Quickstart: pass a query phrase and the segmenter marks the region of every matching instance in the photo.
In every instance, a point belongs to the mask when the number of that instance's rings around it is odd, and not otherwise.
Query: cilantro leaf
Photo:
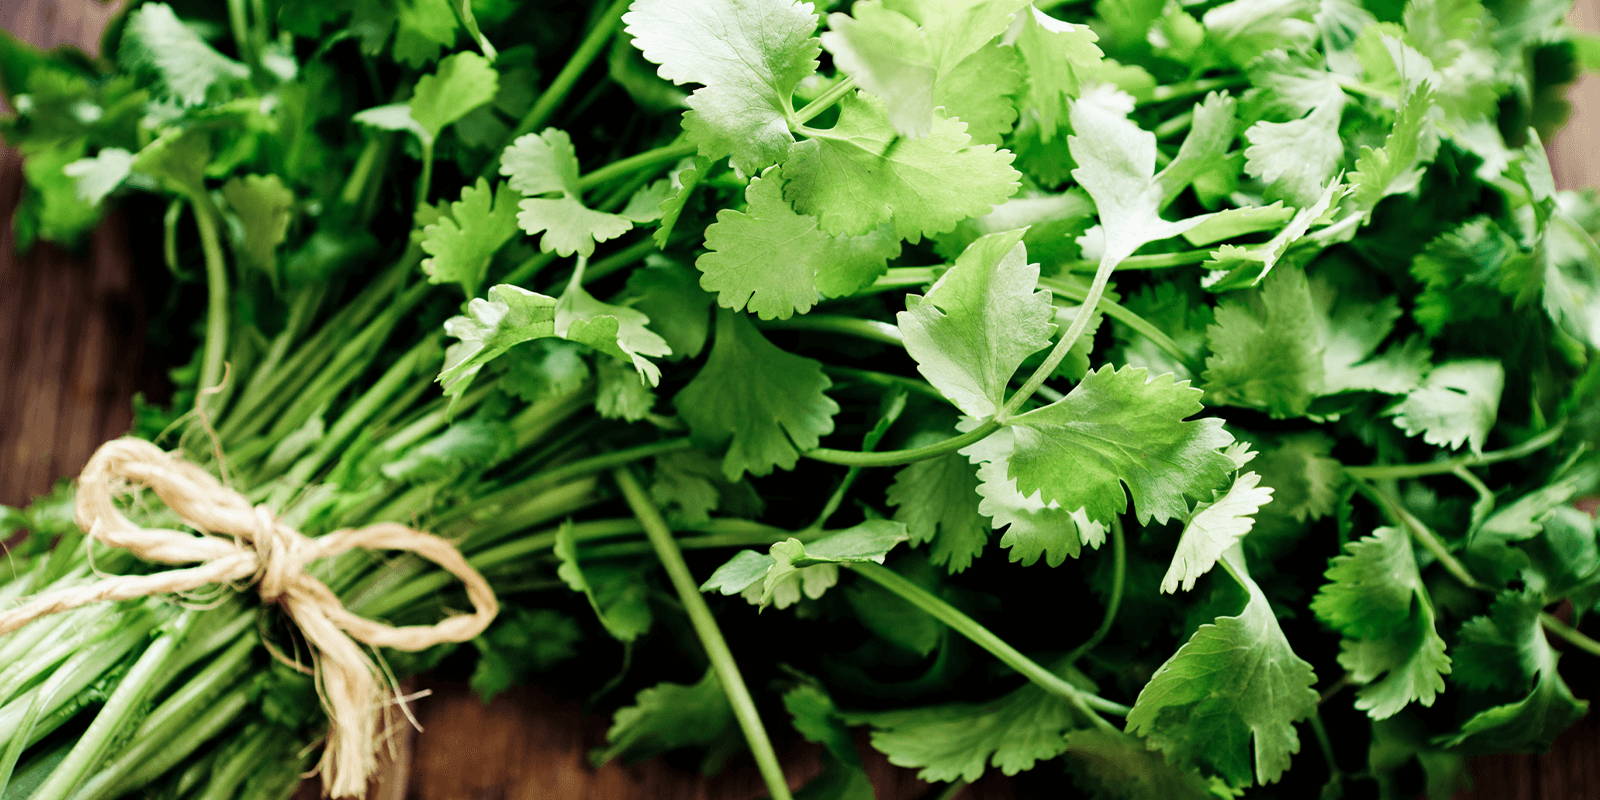
[[[1356,707],[1367,711],[1374,720],[1393,716],[1413,701],[1429,707],[1444,687],[1443,675],[1450,673],[1451,659],[1445,655],[1445,643],[1436,632],[1433,605],[1420,576],[1407,534],[1401,529],[1385,527],[1347,546],[1348,554],[1335,557],[1326,574],[1330,582],[1321,588],[1311,605],[1318,617],[1342,633],[1340,662],[1354,679],[1366,684],[1359,690]]]
[[[1467,443],[1473,452],[1481,452],[1486,437],[1497,416],[1504,379],[1504,369],[1498,361],[1480,359],[1447,362],[1433,368],[1420,386],[1412,390],[1389,412],[1398,426],[1409,436],[1421,436],[1426,443],[1453,449]]]
[[[129,12],[117,50],[118,60],[131,71],[153,73],[164,94],[183,106],[195,106],[219,99],[212,90],[245,80],[250,73],[245,66],[222,55],[205,42],[196,31],[183,23],[167,3],[145,3]]]
[[[426,135],[427,140],[435,140],[443,130],[473,110],[492,101],[498,91],[499,75],[486,58],[474,52],[457,52],[440,60],[435,71],[418,79],[414,92],[407,106],[411,117]]]
[[[1333,441],[1317,431],[1280,436],[1272,446],[1265,447],[1251,465],[1262,475],[1262,483],[1273,490],[1273,501],[1268,508],[1272,513],[1284,514],[1299,522],[1322,518],[1333,512],[1337,497],[1335,489],[1343,480],[1342,464],[1329,457]]]
[[[431,283],[457,283],[468,297],[475,296],[486,276],[492,257],[517,232],[516,207],[507,187],[491,188],[486,180],[480,178],[477,183],[463,188],[460,199],[448,204],[448,213],[423,228],[420,248],[429,255],[420,265]]]
[[[801,450],[815,448],[824,434],[831,433],[838,406],[823,393],[831,384],[818,362],[782,351],[768,342],[750,323],[728,312],[718,312],[714,342],[708,359],[694,379],[677,396],[674,402],[695,437],[711,446],[729,445],[723,461],[724,473],[733,481],[747,471],[761,476],[775,468],[792,469]]]
[[[837,582],[838,565],[856,563],[882,563],[890,549],[908,538],[905,524],[887,520],[869,520],[804,544],[795,537],[772,544],[766,556],[750,550],[742,551],[712,574],[701,587],[701,591],[715,591],[725,595],[743,594],[753,603],[763,607],[772,604],[781,609],[798,602],[802,595],[815,599]]]
[[[1219,558],[1242,539],[1254,525],[1256,512],[1272,500],[1273,488],[1260,486],[1260,476],[1253,472],[1244,472],[1236,477],[1229,489],[1210,502],[1198,505],[1184,528],[1175,553],[1160,587],[1163,593],[1192,590],[1196,580],[1209,571]]]
[[[1430,90],[1422,89],[1413,92],[1403,100],[1390,133],[1380,147],[1362,149],[1348,178],[1351,190],[1344,205],[1346,212],[1368,218],[1381,200],[1391,195],[1408,193],[1415,190],[1420,182],[1424,164],[1431,161],[1437,149],[1438,140],[1429,119],[1433,105],[1433,96]]]
[[[1066,118],[1070,101],[1080,95],[1084,86],[1100,66],[1104,55],[1096,44],[1098,37],[1089,26],[1059,20],[1032,6],[1021,12],[1023,18],[1008,36],[1012,45],[1017,48],[1027,68],[1027,82],[1024,103],[1037,117],[1041,138],[1047,141],[1052,139]]]
[[[1255,582],[1244,577],[1243,584],[1249,598],[1242,612],[1200,626],[1185,644],[1157,670],[1140,693],[1128,718],[1128,732],[1142,736],[1178,766],[1197,766],[1212,771],[1235,786],[1276,781],[1288,767],[1290,756],[1300,749],[1294,723],[1315,714],[1318,700],[1312,667],[1293,652],[1268,601]],[[1242,564],[1230,560],[1236,571],[1242,573]]]
[[[649,359],[667,356],[672,352],[666,341],[647,327],[650,321],[644,313],[633,308],[605,303],[595,299],[575,279],[569,285],[556,305],[553,323],[554,335],[587,345],[633,366],[642,380],[650,386],[658,385],[661,370]]]
[[[1012,375],[1028,356],[1048,346],[1054,329],[1054,309],[1048,291],[1037,291],[1039,266],[1029,263],[1020,230],[987,235],[971,243],[925,295],[907,295],[906,310],[898,313],[895,320],[919,372],[960,410],[973,417],[990,417],[999,410]]]
[[[793,116],[792,95],[801,81],[815,72],[820,48],[814,32],[818,21],[810,4],[791,0],[717,0],[689,3],[672,0],[635,0],[623,18],[627,32],[646,59],[658,65],[659,76],[676,84],[702,84],[689,97],[683,128],[708,159],[729,156],[735,169],[748,175],[784,158],[794,141],[789,122]]]
[[[1078,557],[1083,545],[1098,547],[1105,539],[1106,525],[1089,519],[1083,509],[1067,510],[1054,500],[1046,502],[1037,490],[1025,495],[1018,488],[1016,479],[1010,475],[1010,462],[1015,449],[1015,438],[1012,431],[1003,429],[960,451],[977,465],[979,512],[990,518],[993,529],[1006,528],[999,545],[1009,549],[1011,560],[1027,566],[1036,563],[1042,555],[1050,567],[1059,566],[1068,557]]]
[[[977,781],[991,765],[1009,776],[1031,768],[1039,761],[1055,758],[1067,749],[1065,733],[1079,726],[1077,718],[1065,702],[1030,684],[987,703],[962,703],[853,715],[851,721],[872,724],[871,745],[897,766],[918,769],[918,777],[925,781]]]
[[[648,315],[652,327],[666,342],[671,350],[668,358],[679,359],[696,357],[703,348],[710,330],[710,299],[700,288],[693,270],[662,257],[647,257],[645,266],[632,272],[628,277],[627,290],[630,305]]]
[[[695,684],[662,682],[640,691],[631,705],[617,710],[606,736],[606,745],[591,754],[591,759],[597,766],[619,758],[636,761],[683,748],[705,748],[720,749],[736,730],[734,715],[714,671],[709,668]]]
[[[1338,132],[1346,100],[1344,93],[1335,85],[1318,80],[1309,84],[1314,88],[1307,99],[1293,104],[1292,110],[1297,116],[1285,121],[1260,120],[1246,129],[1245,172],[1267,184],[1272,196],[1301,207],[1313,205],[1335,174],[1344,158],[1344,143]]]
[[[550,609],[531,610],[517,608],[504,610],[485,634],[471,641],[479,657],[469,681],[470,689],[486,702],[514,686],[525,683],[530,676],[576,656],[581,632],[575,622],[567,615]]]
[[[947,566],[951,573],[963,571],[981,553],[988,539],[989,526],[979,511],[978,481],[971,464],[958,454],[947,454],[910,464],[898,470],[888,491],[887,502],[894,507],[894,519],[906,525],[911,544],[932,543],[929,556],[933,563]]]
[[[1148,749],[1144,743],[1133,737],[1092,728],[1069,731],[1064,739],[1069,769],[1080,784],[1085,784],[1095,792],[1094,796],[1108,800],[1210,800],[1216,796],[1199,776],[1174,767],[1158,752]]]
[[[1091,372],[1061,400],[1016,417],[1009,422],[1017,440],[1008,471],[1024,495],[1039,491],[1043,500],[1057,502],[1067,509],[1083,508],[1090,519],[1103,521],[1125,511],[1130,493],[1139,519],[1162,522],[1188,512],[1187,497],[1201,497],[1222,483],[1235,467],[1221,451],[1234,440],[1217,418],[1184,419],[1201,410],[1200,391],[1167,375],[1151,377],[1145,369],[1104,367]]]
[[[518,223],[528,235],[542,235],[541,250],[564,256],[591,256],[596,243],[616,238],[632,228],[634,223],[626,217],[592,210],[583,204],[578,179],[579,163],[567,132],[551,127],[539,134],[526,134],[515,140],[502,155],[500,169],[512,188],[527,196],[519,205]]]
[[[517,345],[531,340],[555,335],[556,299],[507,284],[500,284],[488,289],[487,298],[475,298],[469,301],[466,314],[450,318],[444,325],[446,334],[460,340],[447,348],[443,367],[437,379],[448,397],[455,398],[464,393],[482,367]]]
[[[61,168],[61,173],[73,179],[77,196],[82,202],[91,206],[97,206],[112,192],[121,186],[130,173],[133,163],[133,154],[121,148],[103,148],[91,158],[80,159],[67,164]]]
[[[795,145],[781,169],[786,197],[798,212],[817,217],[822,231],[834,234],[862,234],[889,222],[896,236],[916,242],[923,236],[947,231],[966,218],[982,215],[1014,193],[1019,175],[1011,168],[1012,154],[988,144],[973,144],[962,121],[939,116],[926,136],[899,141],[879,100],[856,93],[841,102],[838,122],[827,131],[809,131],[809,140]]]
[[[569,521],[557,529],[553,551],[559,562],[557,575],[571,590],[584,594],[602,624],[613,637],[624,643],[632,642],[651,628],[653,616],[646,594],[647,585],[634,570],[612,564],[593,565],[586,569],[580,564],[579,553],[572,525]]]
[[[764,319],[783,318],[808,311],[823,296],[848,295],[871,283],[900,250],[900,242],[882,228],[859,235],[832,236],[819,230],[817,218],[795,213],[782,196],[781,179],[772,169],[751,180],[746,190],[747,208],[743,211],[719,210],[716,221],[706,229],[706,252],[696,260],[703,288],[717,295],[719,305],[735,310],[747,310]],[[783,252],[784,258],[773,259],[774,252]]]
[[[275,250],[286,240],[294,203],[294,195],[277,175],[246,175],[231,180],[221,188],[223,196],[238,222],[236,241],[241,260],[275,278],[277,273]]]

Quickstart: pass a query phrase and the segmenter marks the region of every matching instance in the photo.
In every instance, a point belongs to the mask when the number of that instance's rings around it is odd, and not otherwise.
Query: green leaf
[[[1237,102],[1232,96],[1212,91],[1193,108],[1190,130],[1177,154],[1157,178],[1162,190],[1162,206],[1170,203],[1199,176],[1217,168],[1217,163],[1225,158],[1238,132]],[[1184,235],[1191,236],[1194,230],[1188,230]]]
[[[817,447],[821,437],[833,431],[832,418],[839,408],[824,392],[832,384],[816,361],[787,353],[770,344],[749,322],[728,312],[718,313],[714,344],[704,367],[673,401],[695,437],[709,446],[729,445],[723,461],[724,473],[733,481],[746,471],[762,476],[774,468],[791,469],[801,451]]]
[[[529,404],[575,393],[590,379],[590,368],[582,356],[583,348],[575,343],[552,339],[539,339],[510,349],[501,357],[506,367],[499,378],[498,387]]]
[[[437,379],[447,397],[455,398],[464,393],[482,367],[517,345],[532,340],[556,335],[556,299],[507,284],[500,284],[489,288],[487,298],[475,298],[469,301],[466,314],[450,318],[444,325],[446,334],[461,341],[447,347],[443,366]]]
[[[421,266],[431,284],[457,283],[468,297],[475,296],[486,276],[492,256],[517,233],[516,206],[509,190],[503,186],[492,190],[486,180],[480,178],[475,184],[464,187],[459,200],[448,203],[448,213],[423,228],[419,247],[430,256],[423,260]]]
[[[1304,83],[1310,88],[1304,100],[1289,103],[1295,116],[1285,121],[1260,120],[1245,130],[1245,173],[1267,184],[1270,196],[1300,207],[1312,206],[1331,182],[1344,158],[1344,145],[1339,128],[1346,101],[1344,93],[1335,85],[1322,81],[1320,71],[1315,79]]]
[[[647,60],[659,65],[659,76],[676,84],[702,84],[687,100],[690,110],[684,118],[684,129],[708,159],[730,156],[733,167],[746,176],[783,159],[794,142],[789,121],[793,114],[792,95],[801,81],[815,72],[820,47],[814,33],[818,21],[810,4],[791,0],[713,0],[686,4],[675,0],[635,0],[623,18],[628,34]]]
[[[294,195],[276,175],[248,175],[232,179],[222,188],[223,196],[238,222],[236,234],[237,250],[243,262],[255,268],[264,270],[271,276],[276,276],[276,249],[286,239],[294,202]]]
[[[1184,421],[1201,409],[1200,391],[1167,375],[1151,377],[1145,369],[1103,367],[1089,373],[1064,399],[1016,417],[1009,423],[1017,440],[1008,471],[1024,495],[1040,492],[1042,500],[1057,502],[1065,509],[1084,509],[1089,519],[1104,521],[1125,511],[1130,493],[1139,520],[1164,522],[1188,512],[1187,498],[1204,498],[1234,471],[1234,463],[1221,451],[1234,441],[1216,417]]]
[[[1229,489],[1210,502],[1198,505],[1185,526],[1172,561],[1161,583],[1160,590],[1165,593],[1192,589],[1196,580],[1209,571],[1223,555],[1243,538],[1254,525],[1256,512],[1272,500],[1273,488],[1260,486],[1260,476],[1253,472],[1245,472],[1238,475]]]
[[[1352,189],[1343,206],[1346,212],[1368,218],[1381,200],[1391,195],[1409,193],[1419,186],[1426,162],[1431,161],[1437,149],[1438,139],[1430,121],[1433,104],[1433,93],[1424,87],[1409,94],[1402,102],[1391,131],[1381,146],[1376,148],[1364,147],[1355,162],[1355,169],[1347,178]]]
[[[1183,646],[1157,670],[1140,693],[1128,718],[1128,732],[1141,736],[1179,767],[1198,767],[1214,773],[1235,786],[1274,782],[1283,774],[1300,745],[1294,724],[1316,713],[1318,699],[1312,667],[1293,652],[1264,593],[1250,579],[1242,579],[1249,598],[1242,613],[1202,625]],[[1242,564],[1229,554],[1229,562],[1242,577]]]
[[[1323,586],[1311,604],[1318,617],[1343,634],[1339,661],[1353,679],[1365,685],[1358,691],[1356,705],[1375,719],[1387,719],[1414,702],[1430,707],[1444,687],[1444,675],[1450,673],[1451,659],[1445,655],[1445,643],[1436,632],[1434,607],[1421,579],[1407,534],[1401,529],[1385,527],[1347,546],[1348,554],[1335,557],[1326,574],[1330,582]]]
[[[1407,435],[1421,437],[1430,444],[1455,450],[1467,443],[1472,452],[1481,452],[1489,431],[1496,419],[1504,382],[1504,369],[1499,362],[1485,359],[1453,361],[1438,365],[1429,372],[1422,385],[1412,390],[1388,413]]]
[[[1089,26],[1059,20],[1032,6],[1022,12],[1023,17],[1009,37],[1027,66],[1027,85],[1022,104],[1037,115],[1042,140],[1050,141],[1066,119],[1070,101],[1080,96],[1084,86],[1096,74],[1104,55],[1096,44],[1098,37]]]
[[[129,13],[117,50],[117,58],[129,71],[154,73],[164,94],[181,105],[196,106],[218,98],[212,90],[244,81],[250,73],[245,66],[222,55],[205,42],[195,31],[183,23],[166,3],[145,3]]]
[[[661,370],[649,359],[668,356],[671,351],[665,340],[648,328],[649,318],[637,309],[602,302],[590,295],[577,280],[572,280],[555,307],[554,334],[584,344],[633,366],[642,380],[650,386],[658,385]]]
[[[1094,728],[1069,731],[1065,739],[1067,762],[1078,784],[1090,789],[1094,797],[1110,800],[1214,800],[1216,796],[1198,775],[1174,767],[1158,752],[1150,750],[1137,738]]]
[[[1006,528],[999,545],[1009,549],[1011,560],[1031,567],[1042,555],[1050,567],[1060,566],[1068,556],[1077,558],[1083,545],[1098,547],[1105,540],[1106,526],[1100,522],[1090,520],[1083,509],[1069,510],[1054,501],[1045,502],[1038,490],[1023,495],[1010,473],[1010,465],[1016,442],[1012,431],[1004,428],[959,452],[977,465],[979,512],[990,519],[993,529]]]
[[[1325,216],[1341,194],[1342,187],[1336,179],[1327,185],[1313,204],[1296,211],[1281,230],[1265,243],[1242,246],[1224,245],[1211,255],[1205,265],[1210,271],[1201,281],[1208,290],[1219,291],[1258,285],[1272,270],[1291,248],[1302,241],[1312,226]],[[1220,212],[1213,219],[1227,216],[1227,212]]]
[[[1001,406],[1011,377],[1028,356],[1048,346],[1054,330],[1054,311],[1049,292],[1037,290],[1039,265],[1029,263],[1020,230],[987,235],[973,242],[923,296],[907,294],[906,309],[895,317],[907,350],[926,379],[965,414],[980,418],[992,417]]]
[[[474,52],[457,52],[439,61],[436,71],[419,79],[408,105],[410,115],[424,133],[427,141],[435,140],[444,129],[473,110],[492,101],[499,89],[499,75],[487,59]]]
[[[1311,4],[1298,0],[1234,0],[1208,9],[1202,18],[1208,41],[1237,66],[1248,64],[1270,49],[1283,49],[1292,52],[1313,46],[1318,28],[1309,20]]]
[[[716,748],[735,733],[735,719],[722,688],[713,671],[709,668],[696,684],[659,683],[638,693],[633,704],[617,711],[606,737],[608,743],[591,754],[591,760],[598,766],[620,757],[628,761],[638,761],[683,748]]]
[[[608,359],[596,364],[595,410],[603,419],[620,419],[631,422],[638,421],[648,416],[655,404],[655,395],[652,388],[641,375],[619,360]]]
[[[475,418],[456,422],[421,444],[411,447],[381,466],[383,476],[395,481],[416,483],[459,477],[468,472],[491,466],[510,454],[510,428],[499,422]]]
[[[525,134],[507,147],[501,158],[500,170],[512,188],[527,196],[519,205],[518,223],[528,235],[542,235],[541,250],[564,256],[591,256],[596,243],[613,239],[633,228],[632,220],[620,215],[594,211],[583,204],[579,184],[579,164],[569,136],[565,131],[549,128],[539,134]]]
[[[661,213],[658,228],[651,236],[659,248],[665,249],[670,242],[672,233],[689,200],[711,166],[704,158],[696,157],[683,161],[670,172],[667,180],[670,191],[661,203]]]
[[[1057,757],[1068,748],[1064,733],[1079,726],[1076,716],[1065,702],[1030,684],[988,703],[958,703],[902,710],[853,715],[850,720],[873,725],[872,745],[896,766],[918,769],[918,778],[931,782],[963,780],[976,781],[991,765],[1009,776],[1032,768],[1037,762]]]
[[[841,101],[838,122],[827,131],[809,131],[810,139],[795,146],[781,168],[786,197],[798,212],[817,217],[824,233],[862,235],[887,222],[898,237],[918,241],[921,237],[947,231],[964,219],[984,214],[1016,191],[1019,175],[1011,167],[1012,153],[987,144],[972,144],[963,122],[945,117],[936,118],[928,135],[900,140],[879,101],[856,93]]]
[[[815,600],[837,582],[838,564],[882,563],[890,549],[908,538],[905,524],[887,520],[869,520],[804,544],[794,537],[773,544],[764,556],[752,550],[742,551],[712,574],[700,588],[706,592],[715,591],[725,595],[744,594],[751,602],[764,608],[770,604],[782,609],[794,604],[804,596]]]
[[[612,564],[600,564],[586,569],[580,564],[579,553],[572,524],[566,521],[557,529],[553,551],[558,561],[557,575],[570,589],[585,595],[599,620],[609,633],[621,642],[630,643],[649,630],[654,619],[647,597],[647,585],[636,571]]]
[[[947,454],[907,465],[897,472],[887,494],[887,503],[894,507],[894,519],[905,524],[912,545],[932,542],[929,555],[933,563],[947,566],[951,574],[965,570],[982,551],[988,539],[990,526],[979,512],[978,482],[972,465],[959,454]]]
[[[1261,453],[1250,463],[1262,476],[1262,483],[1273,490],[1273,501],[1269,508],[1272,513],[1287,515],[1298,522],[1319,519],[1333,512],[1338,495],[1336,489],[1344,479],[1341,463],[1329,457],[1334,440],[1318,432],[1307,432],[1282,436],[1275,440],[1272,446],[1262,447]]]
[[[643,267],[634,270],[628,277],[627,290],[630,305],[646,314],[651,321],[652,328],[658,332],[671,349],[670,359],[693,358],[701,352],[709,334],[711,318],[711,298],[701,290],[694,271],[664,257],[649,256]]]
[[[575,656],[581,632],[576,624],[565,614],[547,609],[530,610],[516,608],[503,611],[486,633],[471,642],[480,655],[469,681],[472,691],[486,702],[514,686],[526,683],[529,678]]]
[[[113,191],[123,184],[133,166],[133,154],[123,148],[103,148],[92,158],[80,159],[65,165],[61,170],[63,174],[73,179],[77,196],[82,202],[96,207]]]
[[[783,319],[809,311],[822,296],[847,296],[868,285],[884,271],[887,260],[900,252],[900,242],[883,227],[860,235],[833,236],[819,230],[817,218],[795,213],[782,197],[781,180],[773,169],[751,180],[745,192],[747,207],[743,212],[725,208],[717,213],[717,220],[706,229],[705,252],[696,261],[702,288],[717,295],[718,305],[735,310],[747,310],[764,319]],[[779,251],[784,258],[772,258]]]

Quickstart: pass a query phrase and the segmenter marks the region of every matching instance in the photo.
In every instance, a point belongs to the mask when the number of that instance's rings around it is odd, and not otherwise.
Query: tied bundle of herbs
[[[585,685],[602,703],[634,688],[597,759],[698,750],[709,768],[747,747],[775,799],[792,796],[771,739],[790,726],[827,753],[805,797],[872,797],[850,729],[863,726],[889,761],[955,787],[996,770],[1042,790],[1134,798],[1450,795],[1472,753],[1541,750],[1587,711],[1558,666],[1600,652],[1582,628],[1600,600],[1596,522],[1573,503],[1600,490],[1600,267],[1598,199],[1556,189],[1539,140],[1565,113],[1558,92],[1597,48],[1562,25],[1565,3],[1500,0],[1108,0],[1031,5],[1017,0],[870,0],[821,9],[791,0],[635,0],[587,10],[498,2],[233,2],[222,9],[137,5],[109,35],[106,62],[6,45],[0,59],[31,192],[16,221],[21,238],[69,239],[94,223],[109,197],[165,197],[156,253],[207,287],[200,344],[169,415],[146,409],[141,422],[306,532],[399,518],[454,538],[517,607],[479,642],[476,681],[485,694],[537,673]],[[209,610],[153,600],[73,611],[0,639],[6,797],[116,796],[157,784],[175,797],[281,797],[320,725],[310,681],[267,657],[295,640],[254,604],[228,594]],[[450,580],[417,564],[352,555],[317,568],[354,611],[394,622],[437,617]],[[13,516],[32,532],[5,598],[140,565],[82,544],[59,495]]]

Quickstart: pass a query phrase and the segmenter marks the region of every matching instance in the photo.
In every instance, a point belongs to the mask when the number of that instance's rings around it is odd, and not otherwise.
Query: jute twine
[[[199,467],[140,439],[124,438],[101,445],[79,477],[75,509],[76,524],[100,543],[127,550],[147,562],[195,565],[144,575],[107,576],[94,582],[35,595],[16,608],[0,611],[0,636],[39,618],[94,603],[189,592],[206,586],[253,582],[262,600],[282,608],[308,643],[330,729],[319,767],[327,791],[336,797],[361,796],[376,765],[381,722],[390,703],[388,682],[364,647],[417,651],[444,643],[468,641],[483,632],[499,609],[490,585],[448,540],[395,523],[380,523],[311,538],[278,521],[266,508],[255,506]],[[306,571],[307,564],[357,549],[408,551],[433,562],[460,580],[473,607],[472,613],[454,615],[432,625],[396,627],[350,613],[329,588]],[[141,527],[118,510],[115,500],[140,486],[149,488],[188,525],[202,533]]]

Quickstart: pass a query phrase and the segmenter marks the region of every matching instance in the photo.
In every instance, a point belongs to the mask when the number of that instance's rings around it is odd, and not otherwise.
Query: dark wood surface
[[[9,219],[20,189],[18,157],[0,147],[0,504],[18,504],[78,471],[96,445],[128,428],[131,397],[162,365],[143,351],[146,335],[141,282],[165,268],[158,264],[136,264],[127,256],[125,227],[113,216],[78,253],[44,245],[18,256]],[[607,720],[583,712],[580,702],[533,690],[517,690],[486,706],[457,684],[435,684],[431,696],[415,704],[425,735],[407,737],[374,794],[377,798],[433,800],[501,800],[560,798],[575,800],[744,800],[761,796],[759,780],[752,769],[734,769],[712,779],[661,762],[590,769],[585,753],[600,741]],[[1463,796],[1483,800],[1576,800],[1600,797],[1600,723],[1592,716],[1561,739],[1552,753],[1540,757],[1511,756],[1482,759],[1474,764],[1475,791]],[[0,27],[36,44],[93,47],[112,7],[88,0],[0,0]],[[1563,187],[1600,186],[1600,81],[1587,80],[1573,90],[1574,120],[1551,145],[1557,181]],[[876,760],[871,766],[881,798],[916,798],[927,789],[909,773]],[[785,755],[791,779],[798,782],[817,770],[816,753],[803,747]],[[1600,0],[1578,0],[1573,20],[1586,30],[1600,30]],[[968,799],[1005,796],[1004,787],[980,784],[961,795]],[[1572,667],[1593,671],[1593,663]]]

